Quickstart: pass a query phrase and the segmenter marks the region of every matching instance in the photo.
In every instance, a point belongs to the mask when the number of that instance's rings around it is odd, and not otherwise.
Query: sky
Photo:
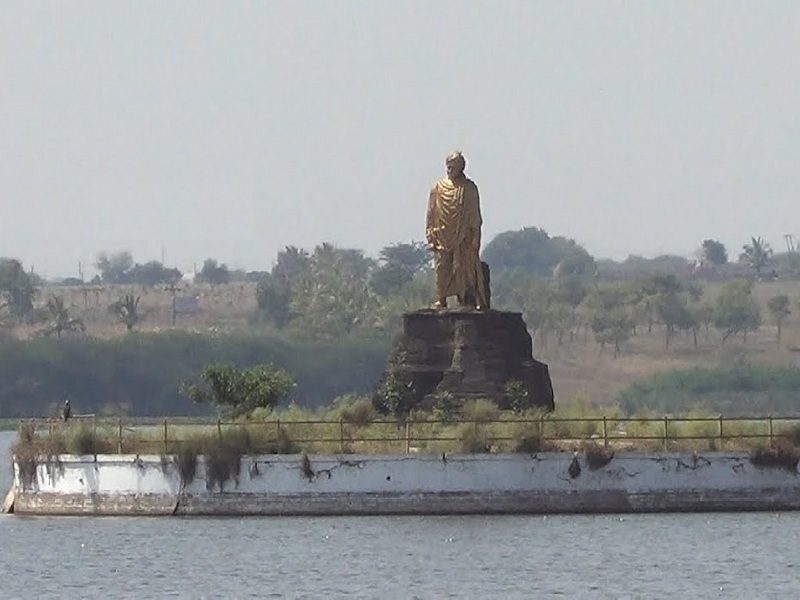
[[[99,251],[130,250],[138,262],[160,259],[189,273],[208,256],[247,271],[268,269],[286,244],[309,248],[326,241],[375,254],[388,243],[423,239],[428,189],[444,172],[444,158],[453,148],[462,150],[481,194],[485,243],[501,231],[533,225],[577,240],[598,257],[693,253],[705,238],[721,239],[734,257],[750,236],[763,236],[779,251],[788,232],[800,238],[800,3],[714,1],[465,1],[149,2],[38,2],[5,0],[0,7],[0,256],[15,256],[46,277],[76,276],[80,261],[88,275]]]

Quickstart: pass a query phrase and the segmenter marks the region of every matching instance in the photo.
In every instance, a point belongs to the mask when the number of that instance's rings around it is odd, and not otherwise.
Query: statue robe
[[[437,298],[445,298],[456,295],[460,303],[480,307],[486,307],[486,297],[482,267],[479,256],[482,223],[478,189],[474,182],[464,176],[455,181],[445,178],[437,182],[430,191],[426,225],[426,238],[433,248],[435,253]]]

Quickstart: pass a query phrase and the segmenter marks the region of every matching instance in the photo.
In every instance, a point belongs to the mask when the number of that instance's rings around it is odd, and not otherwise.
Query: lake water
[[[717,598],[791,598],[800,594],[800,513],[741,513],[733,514],[695,514],[522,517],[212,518],[26,518],[0,515],[0,598],[219,598],[347,598]],[[15,434],[0,432],[0,455],[6,463],[0,471],[0,489],[3,496],[9,487],[8,449]]]

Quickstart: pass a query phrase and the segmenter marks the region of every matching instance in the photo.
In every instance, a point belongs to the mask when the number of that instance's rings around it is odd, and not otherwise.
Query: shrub
[[[370,400],[365,397],[351,395],[347,395],[337,400],[336,405],[336,412],[339,420],[354,424],[357,427],[364,427],[370,423],[375,417],[375,410]]]
[[[463,453],[486,453],[490,452],[491,446],[488,437],[483,429],[476,427],[474,424],[468,423],[460,425],[458,431],[459,447],[459,451]]]
[[[518,453],[524,453],[533,454],[542,451],[543,447],[538,423],[520,423],[516,424],[512,432],[512,451]]]
[[[265,421],[269,420],[273,418],[273,412],[271,408],[265,407],[257,407],[251,411],[247,418],[252,421]]]
[[[800,460],[800,454],[797,449],[787,444],[783,444],[773,448],[762,448],[756,449],[751,453],[750,460],[753,465],[764,467],[769,467],[782,468],[796,473],[798,463]]]
[[[38,467],[43,459],[49,477],[54,478],[56,471],[63,473],[63,466],[60,461],[59,455],[65,453],[66,447],[63,434],[59,431],[50,431],[47,437],[40,437],[36,435],[36,429],[34,424],[22,423],[19,428],[17,441],[11,448],[11,453],[15,458],[23,488],[28,489],[34,487],[37,480]]]
[[[643,440],[639,443],[652,444],[658,443],[660,439],[663,439],[663,421],[624,421],[627,435],[632,442],[642,438],[653,438]],[[654,418],[653,414],[648,411],[641,411],[632,418],[637,419],[647,419]]]
[[[28,444],[33,443],[36,438],[36,426],[32,423],[27,423],[23,422],[19,424],[18,435],[18,442],[22,444]]]
[[[443,391],[438,391],[430,395],[432,414],[434,419],[444,422],[450,422],[456,417],[460,403],[451,392]]]
[[[290,436],[286,428],[282,428],[269,436],[264,444],[258,449],[262,452],[269,454],[296,454],[300,452],[300,447]]]
[[[610,463],[614,456],[614,452],[593,442],[588,442],[584,445],[584,449],[586,460],[590,470],[595,470],[603,467]]]
[[[787,443],[794,447],[800,447],[800,426],[795,425],[786,429],[782,434]]]
[[[388,414],[399,417],[408,413],[415,403],[416,393],[412,381],[405,381],[400,378],[392,372],[379,387],[374,400],[376,409],[383,414]]]
[[[20,429],[20,440],[11,448],[11,452],[15,459],[18,470],[19,478],[22,484],[23,491],[33,488],[37,480],[38,454],[38,450],[32,440],[25,437]]]
[[[551,421],[545,420],[548,438],[551,432],[556,436],[567,439],[585,439],[600,433],[602,425],[600,421],[587,421],[581,420],[595,416],[596,411],[591,410],[587,401],[579,395],[570,403],[560,406],[552,416],[557,419],[577,419],[573,421]]]
[[[495,403],[487,399],[477,399],[465,402],[462,409],[462,413],[464,420],[482,423],[493,421],[498,419],[499,413],[499,408]]]
[[[800,388],[800,367],[779,365],[753,365],[734,361],[714,367],[698,367],[665,371],[632,383],[619,393],[618,400],[628,414],[644,409],[655,410],[659,412],[681,412],[689,410],[701,403],[709,407],[712,411],[727,414],[751,414],[755,411],[795,412],[797,392]]]
[[[88,455],[100,453],[102,452],[100,441],[94,430],[90,427],[85,425],[81,425],[69,431],[67,438],[67,449],[68,453],[79,455]]]
[[[504,387],[504,402],[506,407],[517,414],[521,414],[530,407],[530,399],[528,390],[520,380],[508,380]]]
[[[706,419],[712,419],[714,420],[692,421],[682,421],[678,418],[674,421],[670,421],[668,427],[669,439],[684,438],[698,438],[694,440],[686,440],[689,442],[700,442],[707,441],[711,449],[715,449],[719,435],[719,427],[718,416],[701,409],[693,409],[685,416],[689,418]]]

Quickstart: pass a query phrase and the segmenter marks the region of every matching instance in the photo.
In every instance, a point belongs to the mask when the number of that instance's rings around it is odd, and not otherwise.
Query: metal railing
[[[110,419],[91,416],[73,418],[67,423],[54,419],[21,420],[20,429],[27,426],[29,436],[54,439],[58,436],[88,430],[105,452],[119,453],[174,452],[185,444],[224,438],[232,433],[244,432],[253,439],[253,447],[283,439],[291,447],[341,453],[380,451],[409,453],[441,444],[461,443],[470,436],[498,449],[509,449],[523,437],[535,438],[542,447],[591,442],[608,447],[632,448],[656,445],[666,450],[690,443],[703,442],[721,448],[727,443],[774,444],[778,439],[791,437],[800,441],[800,417],[787,416],[731,417],[636,417],[606,416],[571,418],[543,415],[537,418],[527,418],[505,415],[500,418],[472,420],[443,420],[425,419],[356,421],[352,420],[290,420],[236,421],[189,419]]]

